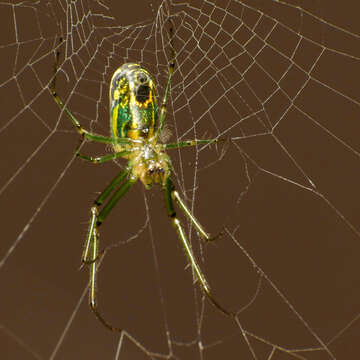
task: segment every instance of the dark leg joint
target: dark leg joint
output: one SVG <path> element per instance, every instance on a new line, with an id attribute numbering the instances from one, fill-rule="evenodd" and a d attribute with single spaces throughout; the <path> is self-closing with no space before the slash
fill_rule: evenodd
<path id="1" fill-rule="evenodd" d="M 97 305 L 95 301 L 94 300 L 90 300 L 89 303 L 90 308 L 95 311 L 96 311 L 97 307 Z"/>
<path id="2" fill-rule="evenodd" d="M 76 127 L 78 132 L 81 136 L 81 141 L 84 141 L 85 137 L 85 131 L 81 126 L 80 124 L 75 124 Z"/>

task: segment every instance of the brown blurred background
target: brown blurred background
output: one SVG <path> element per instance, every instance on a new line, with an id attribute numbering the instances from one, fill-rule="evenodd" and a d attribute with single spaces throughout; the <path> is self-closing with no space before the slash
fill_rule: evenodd
<path id="1" fill-rule="evenodd" d="M 1 315 L 0 350 L 4 359 L 154 359 L 172 355 L 174 359 L 358 359 L 360 282 L 358 257 L 360 253 L 359 213 L 359 100 L 359 8 L 355 0 L 344 2 L 311 1 L 295 3 L 259 0 L 227 3 L 194 1 L 188 6 L 182 2 L 139 1 L 73 2 L 1 5 L 0 16 L 2 26 L 0 54 L 3 67 L 0 90 L 1 116 L 1 204 L 2 234 L 0 243 Z M 69 108 L 85 127 L 106 135 L 108 131 L 107 87 L 113 71 L 125 61 L 139 61 L 155 75 L 161 99 L 166 79 L 166 56 L 169 47 L 161 44 L 161 34 L 166 39 L 166 12 L 172 15 L 177 33 L 174 41 L 178 67 L 172 83 L 172 96 L 167 119 L 172 135 L 171 140 L 222 135 L 230 139 L 225 144 L 199 149 L 172 150 L 175 183 L 200 222 L 214 235 L 225 228 L 225 234 L 214 244 L 203 244 L 183 219 L 197 256 L 217 299 L 230 310 L 238 312 L 237 323 L 218 312 L 202 295 L 198 285 L 194 285 L 180 242 L 166 215 L 162 192 L 157 188 L 146 192 L 141 184 L 136 184 L 114 210 L 101 228 L 100 248 L 109 247 L 99 272 L 99 305 L 107 320 L 125 330 L 121 335 L 109 332 L 94 317 L 87 304 L 88 269 L 78 270 L 91 205 L 94 198 L 119 171 L 123 161 L 94 165 L 72 158 L 79 137 L 40 84 L 50 82 L 55 50 L 62 35 L 57 91 L 68 101 Z M 206 14 L 236 38 L 246 51 L 244 56 L 230 60 L 225 56 L 218 57 L 208 72 L 191 64 L 202 64 L 203 54 L 193 49 L 205 49 L 208 43 L 226 41 L 225 34 L 217 38 Z M 82 151 L 87 154 L 105 154 L 110 151 L 103 145 L 86 143 Z M 241 48 L 231 43 L 223 53 L 237 55 Z M 235 86 L 225 87 L 240 76 L 241 71 L 244 79 Z M 197 16 L 195 9 L 201 9 L 199 18 L 193 22 L 187 16 Z M 227 17 L 220 21 L 222 8 L 226 8 Z M 113 21 L 99 14 L 114 15 Z M 137 27 L 125 28 L 136 23 L 143 23 Z M 267 46 L 259 53 L 264 39 Z M 188 43 L 190 27 L 194 30 Z M 264 70 L 274 78 L 264 76 Z"/>

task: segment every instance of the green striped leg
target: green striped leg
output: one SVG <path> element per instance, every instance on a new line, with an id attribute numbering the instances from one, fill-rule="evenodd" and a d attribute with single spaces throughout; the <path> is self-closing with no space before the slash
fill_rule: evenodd
<path id="1" fill-rule="evenodd" d="M 60 51 L 57 51 L 56 54 L 53 79 L 49 86 L 49 90 L 54 100 L 58 105 L 65 113 L 72 122 L 75 127 L 80 135 L 81 135 L 88 140 L 103 143 L 116 145 L 114 144 L 130 144 L 131 140 L 124 138 L 115 138 L 107 137 L 97 134 L 92 133 L 84 129 L 76 118 L 72 114 L 67 108 L 58 95 L 56 91 L 56 74 L 59 67 L 59 63 Z M 60 37 L 60 44 L 62 43 L 63 39 Z"/>
<path id="2" fill-rule="evenodd" d="M 89 303 L 90 307 L 100 322 L 107 328 L 112 331 L 122 331 L 122 329 L 110 325 L 103 317 L 98 309 L 96 292 L 97 286 L 97 276 L 98 260 L 101 255 L 99 252 L 99 235 L 98 228 L 102 223 L 117 203 L 126 193 L 129 189 L 137 180 L 137 178 L 131 177 L 122 182 L 129 175 L 129 168 L 127 168 L 116 176 L 101 194 L 97 197 L 91 210 L 91 215 L 87 238 L 85 244 L 82 256 L 82 263 L 90 265 L 90 276 Z M 118 186 L 113 195 L 99 213 L 99 209 L 98 209 L 117 186 Z"/>
<path id="3" fill-rule="evenodd" d="M 233 316 L 233 314 L 222 307 L 216 299 L 212 295 L 210 291 L 210 287 L 195 258 L 190 246 L 187 240 L 184 230 L 179 220 L 176 215 L 173 200 L 175 199 L 185 214 L 191 221 L 202 237 L 208 240 L 210 239 L 209 235 L 203 229 L 199 223 L 191 213 L 180 198 L 171 180 L 168 179 L 164 189 L 165 193 L 165 201 L 167 210 L 173 226 L 174 226 L 181 241 L 187 257 L 204 292 L 215 307 L 228 316 Z"/>
<path id="4" fill-rule="evenodd" d="M 120 151 L 122 152 L 117 152 L 115 153 L 97 157 L 95 157 L 83 155 L 78 152 L 76 152 L 76 156 L 84 160 L 91 162 L 95 164 L 103 163 L 108 161 L 123 157 L 131 153 L 130 151 Z"/>
<path id="5" fill-rule="evenodd" d="M 80 135 L 81 135 L 86 139 L 91 141 L 114 145 L 117 144 L 129 144 L 133 142 L 130 139 L 124 138 L 114 138 L 103 136 L 98 134 L 92 133 L 84 129 L 76 118 L 72 114 L 67 108 L 61 100 L 55 91 L 55 89 L 50 89 L 51 94 L 56 102 L 59 106 L 65 113 L 72 122 L 75 127 Z"/>
<path id="6" fill-rule="evenodd" d="M 91 216 L 89 228 L 88 233 L 83 252 L 82 257 L 82 264 L 90 264 L 97 260 L 97 256 L 94 260 L 91 253 L 90 248 L 92 241 L 92 237 L 94 229 L 96 225 L 98 213 L 98 207 L 102 205 L 102 204 L 115 188 L 118 185 L 122 182 L 129 172 L 128 167 L 126 169 L 120 172 L 110 183 L 98 197 L 94 201 L 93 206 L 91 209 Z"/>
<path id="7" fill-rule="evenodd" d="M 164 127 L 165 120 L 166 116 L 167 106 L 167 101 L 170 90 L 171 84 L 171 79 L 174 72 L 175 66 L 175 54 L 172 41 L 173 39 L 173 27 L 172 22 L 169 29 L 169 37 L 171 50 L 170 59 L 168 63 L 168 76 L 164 94 L 160 108 L 159 123 L 159 130 L 157 134 L 157 138 L 160 135 Z"/>

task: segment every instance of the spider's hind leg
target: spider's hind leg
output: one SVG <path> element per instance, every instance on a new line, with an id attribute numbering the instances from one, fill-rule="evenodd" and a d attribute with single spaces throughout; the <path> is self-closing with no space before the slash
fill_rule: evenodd
<path id="1" fill-rule="evenodd" d="M 90 266 L 90 276 L 89 299 L 89 303 L 90 307 L 100 322 L 107 328 L 112 331 L 122 331 L 122 329 L 113 326 L 105 320 L 98 309 L 96 292 L 97 286 L 97 279 L 98 263 L 103 252 L 99 253 L 99 235 L 98 228 L 102 223 L 120 199 L 138 179 L 130 177 L 122 183 L 121 182 L 129 175 L 129 169 L 128 167 L 117 175 L 105 189 L 96 199 L 91 209 L 91 215 L 87 238 L 85 244 L 82 256 L 82 264 L 86 264 Z M 99 212 L 99 208 L 117 186 L 118 186 L 113 195 L 101 210 Z"/>
<path id="2" fill-rule="evenodd" d="M 167 182 L 164 188 L 165 194 L 165 200 L 167 211 L 172 223 L 176 230 L 184 248 L 187 257 L 204 292 L 207 296 L 213 305 L 226 315 L 232 317 L 235 315 L 230 312 L 223 307 L 219 303 L 213 296 L 211 293 L 209 285 L 196 260 L 189 243 L 186 237 L 185 232 L 178 218 L 177 218 L 174 206 L 173 199 L 175 199 L 179 205 L 186 215 L 192 222 L 201 235 L 203 237 L 207 240 L 211 240 L 209 234 L 205 232 L 201 226 L 183 202 L 179 196 L 171 180 L 168 178 Z"/>

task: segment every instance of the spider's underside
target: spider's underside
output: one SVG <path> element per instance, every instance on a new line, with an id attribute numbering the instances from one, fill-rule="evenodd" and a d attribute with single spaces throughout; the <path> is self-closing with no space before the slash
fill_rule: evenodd
<path id="1" fill-rule="evenodd" d="M 176 143 L 166 144 L 159 143 L 159 137 L 164 127 L 166 112 L 166 105 L 170 87 L 170 82 L 175 63 L 173 57 L 168 66 L 168 78 L 163 99 L 159 110 L 156 98 L 156 86 L 149 72 L 136 63 L 127 63 L 118 68 L 112 77 L 110 87 L 110 137 L 91 133 L 84 129 L 63 103 L 56 92 L 55 85 L 55 75 L 50 89 L 52 96 L 61 109 L 70 119 L 82 138 L 81 143 L 76 151 L 76 155 L 82 159 L 96 163 L 101 163 L 118 158 L 128 159 L 127 167 L 118 174 L 95 200 L 91 212 L 90 223 L 82 257 L 82 263 L 90 266 L 90 285 L 89 300 L 91 308 L 99 320 L 109 329 L 113 331 L 121 331 L 121 329 L 113 326 L 106 321 L 98 310 L 96 292 L 97 267 L 99 259 L 103 253 L 98 250 L 99 235 L 98 228 L 119 200 L 137 180 L 141 181 L 148 190 L 154 184 L 159 184 L 164 192 L 167 211 L 171 221 L 181 239 L 186 255 L 203 290 L 214 305 L 226 315 L 233 316 L 233 314 L 222 307 L 211 294 L 209 286 L 192 252 L 181 224 L 176 215 L 174 201 L 193 224 L 201 237 L 208 241 L 212 238 L 201 226 L 180 197 L 171 180 L 172 167 L 170 157 L 165 153 L 166 149 L 177 148 L 217 142 L 219 139 L 199 140 L 190 140 Z M 114 154 L 97 157 L 90 157 L 79 153 L 80 146 L 84 140 L 94 141 L 113 145 Z M 107 198 L 107 203 L 99 210 Z M 59 53 L 57 53 L 57 65 L 59 60 Z"/>

